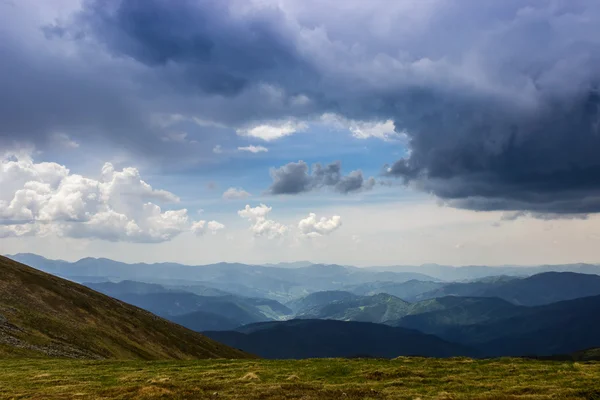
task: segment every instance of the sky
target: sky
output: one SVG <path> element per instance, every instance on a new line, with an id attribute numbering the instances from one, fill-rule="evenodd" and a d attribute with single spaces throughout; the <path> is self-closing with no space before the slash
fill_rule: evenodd
<path id="1" fill-rule="evenodd" d="M 105 257 L 130 262 L 179 262 L 198 265 L 219 262 L 271 263 L 302 260 L 363 266 L 435 263 L 457 265 L 519 265 L 600 262 L 600 53 L 600 3 L 596 0 L 344 0 L 0 0 L 0 254 L 32 252 L 51 258 Z"/>

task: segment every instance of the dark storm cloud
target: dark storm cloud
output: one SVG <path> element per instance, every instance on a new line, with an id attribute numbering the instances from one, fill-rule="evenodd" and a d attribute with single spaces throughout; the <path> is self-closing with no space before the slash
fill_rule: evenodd
<path id="1" fill-rule="evenodd" d="M 183 0 L 174 2 L 166 0 L 107 0 L 88 2 L 88 7 L 77 20 L 79 29 L 104 45 L 109 52 L 119 56 L 130 57 L 150 67 L 162 69 L 180 79 L 185 86 L 196 85 L 198 89 L 209 94 L 233 96 L 262 80 L 291 84 L 296 77 L 309 78 L 311 74 L 310 69 L 297 54 L 293 38 L 285 23 L 285 17 L 277 7 L 264 7 L 249 13 L 242 11 L 248 4 L 217 0 Z"/>
<path id="2" fill-rule="evenodd" d="M 545 215 L 554 215 L 578 213 L 591 213 L 600 211 L 600 159 L 597 154 L 600 149 L 600 96 L 594 87 L 567 99 L 551 97 L 531 110 L 524 111 L 507 104 L 497 103 L 494 108 L 458 103 L 439 108 L 436 99 L 430 99 L 431 110 L 414 121 L 407 119 L 397 127 L 404 128 L 410 137 L 411 155 L 390 165 L 386 174 L 399 177 L 418 188 L 432 193 L 447 201 L 452 206 L 477 210 L 524 210 Z"/>
<path id="3" fill-rule="evenodd" d="M 346 194 L 352 192 L 371 190 L 375 184 L 374 178 L 364 179 L 362 171 L 358 170 L 350 172 L 348 175 L 344 176 L 341 171 L 341 162 L 337 161 L 324 166 L 318 163 L 313 165 L 312 169 L 312 173 L 309 174 L 309 166 L 303 161 L 289 163 L 279 168 L 270 170 L 273 181 L 268 193 L 275 194 L 297 194 L 313 190 L 317 190 L 323 187 L 329 187 L 340 193 Z"/>

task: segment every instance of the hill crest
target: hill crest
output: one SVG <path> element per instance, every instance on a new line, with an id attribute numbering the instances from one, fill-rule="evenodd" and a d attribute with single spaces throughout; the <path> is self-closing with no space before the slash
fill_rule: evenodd
<path id="1" fill-rule="evenodd" d="M 40 357 L 144 359 L 242 358 L 251 358 L 252 356 L 214 341 L 202 335 L 158 317 L 146 311 L 101 294 L 83 286 L 37 270 L 4 257 L 0 255 L 0 357 L 12 357 L 17 356 Z"/>

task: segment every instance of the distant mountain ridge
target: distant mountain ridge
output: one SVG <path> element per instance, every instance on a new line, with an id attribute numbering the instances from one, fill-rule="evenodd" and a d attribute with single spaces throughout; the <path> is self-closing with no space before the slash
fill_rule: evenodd
<path id="1" fill-rule="evenodd" d="M 66 278 L 78 277 L 80 282 L 88 277 L 105 277 L 107 281 L 129 280 L 173 286 L 190 285 L 200 285 L 246 297 L 262 297 L 282 301 L 287 301 L 314 292 L 328 290 L 341 290 L 346 286 L 375 281 L 405 282 L 412 279 L 427 280 L 436 280 L 429 276 L 413 272 L 396 273 L 336 265 L 320 265 L 314 264 L 292 268 L 284 268 L 273 266 L 250 265 L 237 263 L 222 263 L 200 266 L 191 266 L 174 263 L 140 264 L 128 264 L 106 259 L 85 258 L 72 263 L 60 260 L 49 260 L 33 254 L 17 254 L 10 257 L 46 272 Z"/>
<path id="2" fill-rule="evenodd" d="M 488 279 L 471 282 L 456 282 L 443 285 L 431 291 L 415 296 L 416 300 L 429 299 L 452 295 L 457 296 L 480 297 L 497 297 L 518 305 L 535 306 L 583 297 L 600 295 L 600 276 L 596 275 L 568 272 L 545 272 L 528 277 L 516 279 L 512 278 L 498 277 L 498 279 Z"/>
<path id="3" fill-rule="evenodd" d="M 575 264 L 564 264 L 532 266 L 453 266 L 434 264 L 424 264 L 417 267 L 413 266 L 400 266 L 368 267 L 376 271 L 401 272 L 409 272 L 416 271 L 441 280 L 448 281 L 452 281 L 473 280 L 493 276 L 519 276 L 524 277 L 547 272 L 570 272 L 588 274 L 600 275 L 600 264 L 573 263 Z"/>
<path id="4" fill-rule="evenodd" d="M 17 261 L 23 262 L 36 268 L 43 268 L 54 269 L 54 271 L 46 271 L 54 273 L 62 269 L 64 273 L 71 272 L 86 271 L 86 274 L 69 274 L 73 276 L 114 276 L 123 279 L 137 280 L 141 277 L 148 275 L 163 279 L 170 278 L 164 275 L 166 268 L 181 269 L 185 272 L 189 272 L 188 268 L 219 266 L 240 266 L 264 268 L 272 268 L 282 270 L 293 270 L 316 266 L 332 266 L 351 270 L 356 269 L 372 273 L 382 273 L 414 274 L 413 279 L 428 281 L 434 280 L 453 281 L 475 280 L 487 277 L 504 275 L 525 277 L 546 272 L 569 272 L 600 275 L 600 264 L 590 264 L 582 263 L 528 266 L 511 265 L 507 266 L 479 266 L 475 265 L 463 266 L 453 266 L 434 264 L 426 264 L 411 266 L 388 266 L 358 267 L 329 264 L 318 264 L 305 261 L 258 265 L 237 263 L 221 263 L 198 266 L 193 266 L 167 262 L 150 264 L 144 263 L 128 264 L 104 258 L 84 258 L 74 262 L 47 259 L 41 256 L 31 253 L 20 253 L 6 256 Z M 147 271 L 128 271 L 133 276 L 125 277 L 120 276 L 119 269 L 124 267 L 134 270 L 138 267 L 142 267 Z M 380 281 L 386 281 L 384 274 L 380 274 Z M 75 270 L 70 270 L 72 266 L 76 266 Z"/>

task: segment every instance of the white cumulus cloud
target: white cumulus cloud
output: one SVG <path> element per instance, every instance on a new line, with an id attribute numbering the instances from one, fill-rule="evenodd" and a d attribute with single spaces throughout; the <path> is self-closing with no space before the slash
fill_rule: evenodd
<path id="1" fill-rule="evenodd" d="M 298 227 L 302 235 L 311 238 L 319 237 L 330 234 L 339 228 L 342 225 L 341 216 L 333 216 L 330 218 L 323 217 L 318 220 L 315 213 L 310 213 L 308 217 L 299 221 Z"/>
<path id="2" fill-rule="evenodd" d="M 54 233 L 60 236 L 79 238 L 94 238 L 112 241 L 145 242 L 161 242 L 170 240 L 181 233 L 190 230 L 191 222 L 186 209 L 164 210 L 156 203 L 175 204 L 179 202 L 179 198 L 171 192 L 155 189 L 143 180 L 136 168 L 125 168 L 118 170 L 110 163 L 104 164 L 98 180 L 71 173 L 65 166 L 50 162 L 36 163 L 28 154 L 7 154 L 0 161 L 0 185 L 3 189 L 0 193 L 0 237 L 35 235 Z"/>
<path id="3" fill-rule="evenodd" d="M 219 231 L 225 229 L 225 225 L 216 221 L 209 221 L 201 220 L 192 224 L 191 231 L 198 236 L 201 236 L 208 232 L 214 235 Z"/>
<path id="4" fill-rule="evenodd" d="M 289 228 L 285 225 L 267 218 L 272 209 L 264 204 L 260 204 L 259 206 L 253 208 L 246 204 L 245 209 L 237 211 L 239 216 L 248 220 L 251 224 L 250 230 L 252 231 L 253 235 L 258 236 L 266 237 L 270 239 L 280 238 L 288 232 Z"/>

